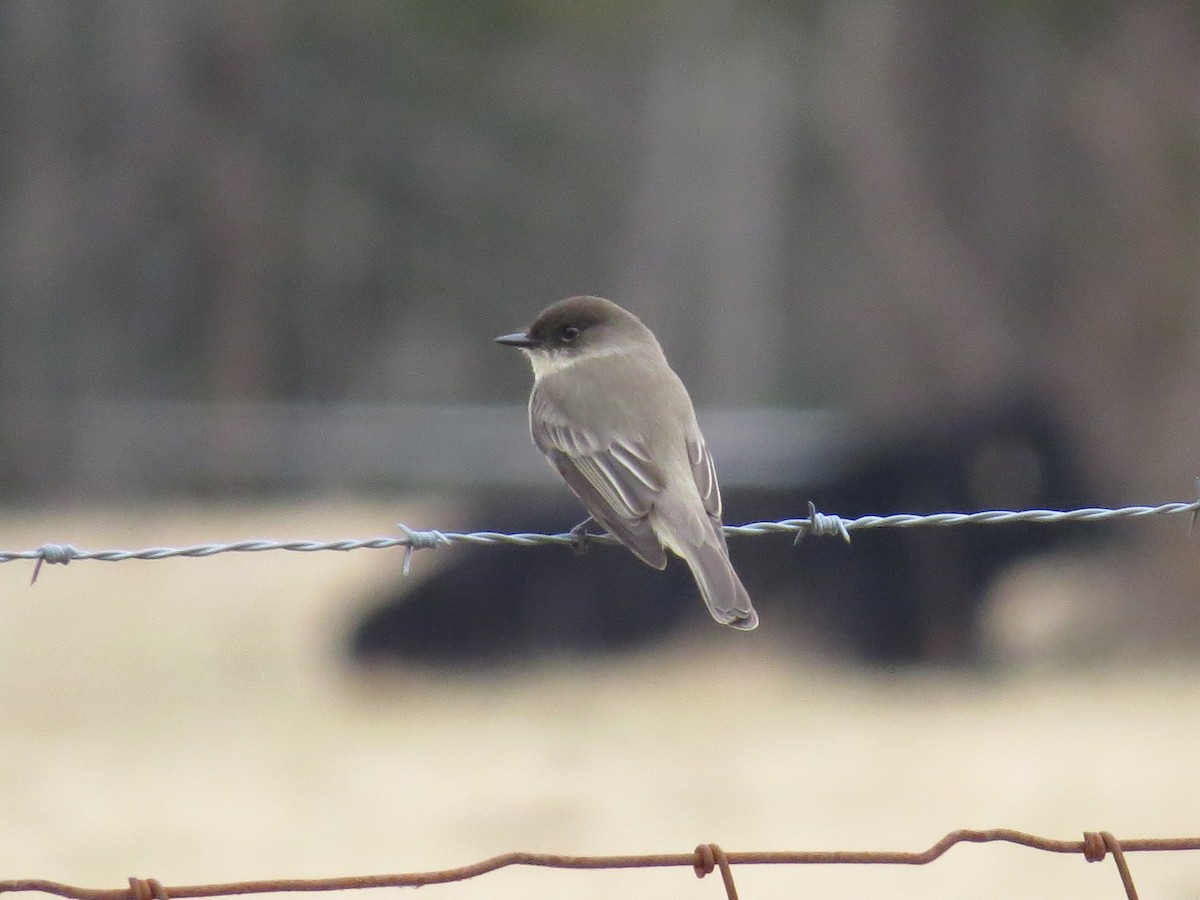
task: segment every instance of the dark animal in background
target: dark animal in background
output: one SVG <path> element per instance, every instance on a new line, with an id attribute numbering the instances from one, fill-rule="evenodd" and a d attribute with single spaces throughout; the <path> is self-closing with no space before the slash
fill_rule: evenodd
<path id="1" fill-rule="evenodd" d="M 831 537 L 806 537 L 794 548 L 790 536 L 732 537 L 729 542 L 732 559 L 776 632 L 803 631 L 805 647 L 817 641 L 830 652 L 873 664 L 969 664 L 977 658 L 977 612 L 994 577 L 1022 558 L 1100 537 L 1098 525 L 1025 524 L 855 530 L 850 545 Z M 547 656 L 620 651 L 661 641 L 694 623 L 694 591 L 685 566 L 673 564 L 661 573 L 647 568 L 618 547 L 594 545 L 582 556 L 560 547 L 465 547 L 437 551 L 453 555 L 445 567 L 410 591 L 400 582 L 394 593 L 378 599 L 353 629 L 349 651 L 360 662 L 403 661 L 458 667 L 489 665 Z M 811 499 L 818 510 L 851 518 L 866 514 L 955 512 L 999 508 L 1068 508 L 1093 503 L 1065 431 L 1037 403 L 1021 402 L 912 422 L 911 428 L 842 447 L 835 469 L 818 480 L 798 471 L 794 489 L 764 491 L 726 488 L 726 521 L 734 523 L 802 517 Z M 530 506 L 528 496 L 494 496 L 478 505 L 468 529 L 563 532 L 574 524 L 578 511 L 568 502 Z"/>
<path id="2" fill-rule="evenodd" d="M 828 537 L 804 539 L 788 559 L 791 575 L 804 599 L 804 613 L 831 644 L 858 659 L 877 664 L 964 664 L 978 660 L 978 612 L 995 577 L 1022 559 L 1101 539 L 1102 529 L 1095 525 L 1015 523 L 1009 524 L 855 530 L 850 544 Z M 818 510 L 852 518 L 867 514 L 965 512 L 993 509 L 1068 508 L 1091 505 L 1096 501 L 1066 431 L 1039 403 L 1022 402 L 914 421 L 912 429 L 848 452 L 842 471 L 830 483 L 814 485 L 808 493 Z M 772 560 L 743 563 L 747 572 L 768 570 Z M 742 510 L 731 505 L 730 522 Z M 775 569 L 774 581 L 788 576 Z"/>

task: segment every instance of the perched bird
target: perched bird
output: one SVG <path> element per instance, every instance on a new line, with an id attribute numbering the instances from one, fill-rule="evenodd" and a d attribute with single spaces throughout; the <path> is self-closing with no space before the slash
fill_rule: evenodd
<path id="1" fill-rule="evenodd" d="M 634 314 L 603 298 L 577 295 L 547 307 L 525 331 L 499 336 L 496 342 L 522 349 L 532 364 L 534 383 L 528 407 L 533 440 L 597 522 L 651 567 L 664 569 L 667 548 L 686 562 L 715 621 L 748 631 L 759 624 L 748 595 L 730 562 L 721 520 L 722 505 L 714 466 L 683 383 L 669 365 L 655 336 Z"/>

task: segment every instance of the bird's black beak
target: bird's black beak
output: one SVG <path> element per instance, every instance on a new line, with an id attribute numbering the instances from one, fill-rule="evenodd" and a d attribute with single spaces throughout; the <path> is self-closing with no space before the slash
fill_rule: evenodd
<path id="1" fill-rule="evenodd" d="M 537 346 L 538 342 L 534 339 L 526 332 L 517 332 L 509 334 L 502 335 L 494 339 L 496 343 L 521 348 L 532 348 Z"/>

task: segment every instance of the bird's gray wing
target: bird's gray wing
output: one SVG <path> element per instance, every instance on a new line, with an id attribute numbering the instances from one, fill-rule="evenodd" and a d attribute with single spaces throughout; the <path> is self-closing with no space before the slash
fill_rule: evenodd
<path id="1" fill-rule="evenodd" d="M 697 434 L 695 438 L 687 439 L 688 458 L 695 483 L 705 509 L 722 544 L 726 542 L 722 528 L 722 502 L 714 464 L 703 437 Z"/>
<path id="2" fill-rule="evenodd" d="M 649 565 L 662 570 L 666 564 L 666 553 L 650 524 L 648 515 L 657 497 L 665 487 L 665 477 L 640 443 L 600 435 L 571 425 L 547 397 L 535 391 L 530 410 L 531 431 L 535 445 L 544 453 L 595 520 Z"/>
<path id="3" fill-rule="evenodd" d="M 713 460 L 702 437 L 687 440 L 688 456 L 696 486 L 706 511 L 710 516 L 719 520 L 722 514 L 722 503 Z"/>

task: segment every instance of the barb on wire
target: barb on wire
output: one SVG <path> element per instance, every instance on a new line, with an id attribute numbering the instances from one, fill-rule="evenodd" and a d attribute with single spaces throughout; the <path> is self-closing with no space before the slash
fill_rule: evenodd
<path id="1" fill-rule="evenodd" d="M 47 543 L 29 550 L 0 551 L 0 563 L 18 560 L 35 560 L 31 584 L 37 580 L 42 564 L 63 564 L 82 559 L 116 562 L 134 559 L 153 560 L 176 557 L 197 558 L 232 552 L 260 552 L 278 550 L 301 552 L 404 548 L 403 570 L 407 574 L 413 551 L 460 543 L 483 545 L 507 544 L 525 547 L 543 545 L 578 546 L 578 536 L 572 533 L 531 533 L 419 531 L 400 523 L 401 536 L 325 541 L 303 540 L 250 540 L 179 547 L 153 547 L 137 550 L 84 550 L 69 544 Z M 819 512 L 810 501 L 808 517 L 724 527 L 728 536 L 758 536 L 770 534 L 794 534 L 797 540 L 807 535 L 836 535 L 849 542 L 851 530 L 927 526 L 946 527 L 985 524 L 1091 522 L 1191 513 L 1192 523 L 1200 512 L 1200 500 L 1188 502 L 1171 502 L 1153 506 L 1091 507 L 1063 510 L 1040 509 L 984 511 L 965 513 L 866 515 L 850 519 Z M 611 535 L 588 535 L 588 543 L 617 543 Z"/>
<path id="2" fill-rule="evenodd" d="M 11 892 L 38 892 L 76 900 L 172 900 L 262 893 L 335 891 L 391 887 L 413 887 L 463 881 L 513 866 L 523 866 L 582 870 L 681 867 L 691 868 L 699 878 L 719 869 L 729 900 L 737 900 L 731 869 L 733 865 L 844 865 L 851 864 L 924 865 L 934 862 L 959 843 L 1005 842 L 1052 853 L 1083 855 L 1088 862 L 1097 862 L 1112 854 L 1129 900 L 1138 899 L 1125 857 L 1128 852 L 1200 850 L 1200 837 L 1117 840 L 1110 832 L 1085 832 L 1081 841 L 1056 840 L 1009 829 L 974 830 L 962 829 L 949 833 L 924 851 L 771 851 L 725 852 L 717 844 L 701 844 L 691 853 L 614 856 L 570 856 L 516 851 L 452 869 L 401 874 L 368 875 L 315 879 L 283 879 L 166 887 L 155 879 L 129 878 L 129 888 L 85 888 L 42 879 L 0 880 L 0 894 Z"/>

